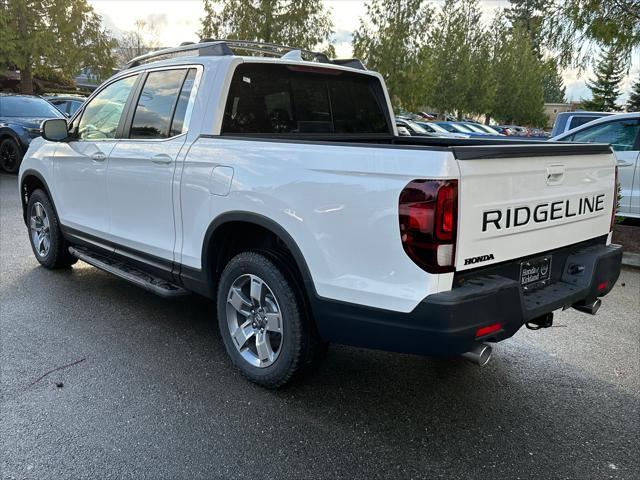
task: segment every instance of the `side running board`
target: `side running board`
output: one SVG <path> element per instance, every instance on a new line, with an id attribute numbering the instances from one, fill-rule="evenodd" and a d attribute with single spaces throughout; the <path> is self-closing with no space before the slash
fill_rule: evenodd
<path id="1" fill-rule="evenodd" d="M 185 296 L 191 294 L 188 290 L 145 272 L 125 263 L 109 257 L 101 255 L 81 247 L 69 247 L 69 251 L 72 255 L 89 264 L 100 269 L 113 274 L 162 297 L 173 298 Z"/>

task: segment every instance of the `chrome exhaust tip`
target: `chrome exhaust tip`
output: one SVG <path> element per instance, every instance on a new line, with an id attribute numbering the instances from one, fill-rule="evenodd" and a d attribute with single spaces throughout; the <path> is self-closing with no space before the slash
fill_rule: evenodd
<path id="1" fill-rule="evenodd" d="M 600 298 L 596 298 L 595 300 L 588 302 L 583 302 L 572 305 L 574 309 L 588 314 L 595 315 L 599 309 L 602 303 Z"/>
<path id="2" fill-rule="evenodd" d="M 461 356 L 467 360 L 477 365 L 482 367 L 489 363 L 492 356 L 492 347 L 486 344 L 480 344 L 470 351 L 463 353 Z"/>

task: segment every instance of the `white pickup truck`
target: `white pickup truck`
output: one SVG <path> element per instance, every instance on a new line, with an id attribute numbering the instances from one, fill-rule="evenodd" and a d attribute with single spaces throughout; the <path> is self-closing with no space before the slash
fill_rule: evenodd
<path id="1" fill-rule="evenodd" d="M 277 388 L 319 364 L 329 342 L 425 355 L 465 355 L 479 364 L 487 363 L 491 350 L 487 343 L 511 338 L 524 324 L 532 328 L 550 327 L 554 310 L 571 306 L 593 314 L 618 278 L 622 251 L 611 243 L 611 225 L 616 203 L 616 161 L 607 145 L 398 136 L 384 80 L 355 60 L 330 60 L 320 55 L 278 46 L 243 42 L 211 41 L 157 52 L 133 60 L 129 66 L 104 83 L 72 118 L 44 121 L 42 138 L 33 141 L 20 168 L 19 181 L 25 220 L 36 259 L 46 268 L 68 267 L 79 259 L 169 298 L 195 292 L 215 300 L 222 339 L 233 362 L 252 382 Z"/>

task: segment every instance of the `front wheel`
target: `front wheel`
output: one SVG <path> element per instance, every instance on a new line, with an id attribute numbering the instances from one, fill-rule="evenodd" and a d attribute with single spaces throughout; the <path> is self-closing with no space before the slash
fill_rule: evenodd
<path id="1" fill-rule="evenodd" d="M 57 215 L 46 193 L 41 190 L 35 190 L 29 198 L 27 209 L 27 219 L 31 246 L 35 256 L 39 263 L 46 268 L 53 269 L 69 267 L 78 260 L 68 252 L 68 246 L 62 235 Z"/>
<path id="2" fill-rule="evenodd" d="M 219 326 L 226 350 L 236 367 L 250 380 L 265 387 L 276 388 L 285 385 L 293 378 L 307 371 L 310 365 L 318 364 L 326 350 L 326 344 L 321 341 L 311 320 L 308 316 L 303 297 L 296 287 L 289 270 L 277 257 L 255 252 L 245 252 L 236 256 L 228 263 L 221 276 L 217 296 L 217 309 Z"/>
<path id="3" fill-rule="evenodd" d="M 18 171 L 22 158 L 22 152 L 20 146 L 11 138 L 6 138 L 0 142 L 0 167 L 9 173 L 14 173 Z"/>

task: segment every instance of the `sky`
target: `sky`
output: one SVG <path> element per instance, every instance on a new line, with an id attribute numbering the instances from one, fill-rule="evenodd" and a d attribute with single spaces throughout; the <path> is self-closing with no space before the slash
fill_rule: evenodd
<path id="1" fill-rule="evenodd" d="M 195 41 L 199 39 L 196 33 L 200 26 L 200 19 L 204 14 L 202 0 L 89 0 L 89 2 L 102 17 L 104 25 L 117 36 L 123 32 L 134 29 L 134 24 L 139 18 L 155 24 L 160 45 L 165 47 L 176 46 L 185 41 Z M 331 9 L 335 33 L 334 39 L 337 57 L 347 58 L 351 56 L 351 41 L 352 33 L 358 26 L 360 17 L 365 14 L 364 1 L 352 0 L 322 0 Z M 567 100 L 578 100 L 591 97 L 585 82 L 592 74 L 591 68 L 581 72 L 575 69 L 568 69 L 563 72 Z M 633 56 L 630 72 L 621 85 L 623 94 L 618 102 L 623 103 L 628 96 L 633 82 L 640 74 L 640 52 L 636 51 Z M 504 0 L 480 0 L 484 21 L 488 22 L 497 8 L 505 8 L 509 3 Z M 436 0 L 435 4 L 442 3 Z"/>

